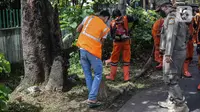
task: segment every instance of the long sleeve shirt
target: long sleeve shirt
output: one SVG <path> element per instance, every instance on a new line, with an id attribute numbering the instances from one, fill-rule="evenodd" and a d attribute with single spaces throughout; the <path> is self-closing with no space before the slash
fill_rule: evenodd
<path id="1" fill-rule="evenodd" d="M 189 35 L 188 26 L 185 24 L 187 23 L 179 22 L 176 17 L 176 13 L 175 12 L 171 12 L 164 20 L 164 24 L 161 33 L 161 38 L 160 49 L 165 51 L 164 54 L 165 55 L 169 55 L 169 56 L 173 55 L 173 52 L 176 51 L 181 51 L 186 49 L 186 45 L 188 40 L 189 40 Z"/>

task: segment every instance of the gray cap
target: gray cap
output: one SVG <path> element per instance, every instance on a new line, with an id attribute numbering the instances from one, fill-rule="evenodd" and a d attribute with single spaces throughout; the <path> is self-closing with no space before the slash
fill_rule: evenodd
<path id="1" fill-rule="evenodd" d="M 159 11 L 161 6 L 164 4 L 171 4 L 171 1 L 169 0 L 154 0 L 156 7 L 156 11 Z"/>

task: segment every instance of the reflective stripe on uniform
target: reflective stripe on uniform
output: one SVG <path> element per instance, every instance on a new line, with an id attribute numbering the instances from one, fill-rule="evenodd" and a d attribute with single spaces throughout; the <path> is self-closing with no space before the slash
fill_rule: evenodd
<path id="1" fill-rule="evenodd" d="M 131 64 L 128 62 L 123 62 L 124 67 L 125 66 L 129 66 Z"/>
<path id="2" fill-rule="evenodd" d="M 104 28 L 103 32 L 101 32 L 101 36 L 103 39 L 105 35 L 104 34 L 108 29 L 108 27 Z"/>
<path id="3" fill-rule="evenodd" d="M 119 63 L 115 63 L 111 62 L 110 65 L 113 66 L 117 66 L 118 64 Z"/>
<path id="4" fill-rule="evenodd" d="M 87 33 L 86 32 L 87 28 L 91 21 L 94 17 L 94 16 L 91 17 L 87 19 L 89 19 L 87 23 L 86 22 L 86 27 L 84 29 L 82 33 L 83 34 L 90 38 L 92 38 L 92 39 L 97 41 L 101 44 L 102 44 L 101 39 L 93 36 Z M 104 28 L 104 30 L 105 30 L 105 29 Z"/>
<path id="5" fill-rule="evenodd" d="M 89 34 L 84 31 L 83 30 L 82 34 L 86 35 L 86 36 L 91 38 L 97 41 L 101 44 L 102 44 L 101 40 Z"/>
<path id="6" fill-rule="evenodd" d="M 103 31 L 103 34 L 106 30 L 107 32 L 108 27 L 106 27 Z"/>

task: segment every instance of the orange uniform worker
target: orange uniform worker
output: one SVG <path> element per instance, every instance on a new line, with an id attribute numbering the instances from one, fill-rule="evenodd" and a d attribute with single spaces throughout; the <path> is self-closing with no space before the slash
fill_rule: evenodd
<path id="1" fill-rule="evenodd" d="M 190 38 L 187 44 L 186 59 L 184 63 L 184 67 L 183 68 L 184 72 L 184 76 L 187 78 L 188 78 L 192 77 L 191 73 L 190 73 L 188 68 L 191 61 L 192 61 L 194 49 L 193 42 L 194 44 L 194 34 L 193 36 L 194 32 L 193 25 L 193 19 L 191 23 L 189 23 L 189 28 L 188 26 L 189 30 L 188 28 L 189 32 Z"/>
<path id="2" fill-rule="evenodd" d="M 99 15 L 99 16 L 92 15 L 85 18 L 82 23 L 78 26 L 77 31 L 78 32 L 80 32 L 80 34 L 78 38 L 77 45 L 80 49 L 80 58 L 81 66 L 82 66 L 85 77 L 87 87 L 89 92 L 88 99 L 87 104 L 88 102 L 89 107 L 93 107 L 100 106 L 100 105 L 97 101 L 97 96 L 100 84 L 102 79 L 103 65 L 101 60 L 102 54 L 102 45 L 106 37 L 110 30 L 106 24 L 105 23 L 109 20 L 110 16 L 110 13 L 107 11 L 101 11 Z M 94 71 L 94 79 L 92 76 L 92 71 L 91 69 L 95 70 Z"/>
<path id="3" fill-rule="evenodd" d="M 198 8 L 196 11 L 196 14 L 194 18 L 194 25 L 193 25 L 195 32 L 195 41 L 197 45 L 196 52 L 197 50 L 198 58 L 198 68 L 200 71 L 200 11 Z M 197 88 L 199 91 L 200 89 L 200 83 Z"/>
<path id="4" fill-rule="evenodd" d="M 160 34 L 161 30 L 164 20 L 165 19 L 161 18 L 159 19 L 153 24 L 152 31 L 152 36 L 154 40 L 154 49 L 155 47 L 154 56 L 155 61 L 159 63 L 156 67 L 156 69 L 162 69 L 163 64 L 162 63 L 163 61 L 163 57 L 164 56 L 160 55 L 159 45 L 160 47 Z"/>
<path id="5" fill-rule="evenodd" d="M 128 23 L 131 22 L 137 21 L 137 18 L 136 18 L 129 16 L 122 16 L 120 10 L 116 9 L 118 10 L 114 10 L 112 14 L 113 18 L 115 18 L 115 19 L 111 21 L 111 35 L 114 41 L 113 44 L 113 49 L 110 60 L 111 60 L 111 64 L 110 62 L 111 67 L 111 71 L 109 76 L 106 76 L 106 79 L 113 80 L 114 80 L 115 77 L 117 72 L 117 67 L 120 55 L 120 54 L 122 51 L 123 63 L 124 81 L 128 81 L 130 79 L 129 74 L 130 65 L 131 51 L 131 42 L 130 37 L 128 33 Z"/>
<path id="6" fill-rule="evenodd" d="M 194 25 L 195 23 L 194 28 L 196 36 L 195 34 L 195 40 L 197 45 L 197 49 L 196 49 L 198 56 L 198 67 L 200 71 L 200 15 L 199 10 L 198 12 L 194 18 Z"/>

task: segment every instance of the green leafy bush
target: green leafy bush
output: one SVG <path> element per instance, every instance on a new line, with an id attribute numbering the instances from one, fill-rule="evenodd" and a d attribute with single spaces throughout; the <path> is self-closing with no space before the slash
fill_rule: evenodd
<path id="1" fill-rule="evenodd" d="M 155 11 L 151 10 L 146 11 L 146 10 L 140 7 L 134 9 L 130 7 L 128 7 L 127 10 L 127 14 L 129 15 L 133 15 L 138 17 L 139 18 L 139 22 L 137 23 L 133 23 L 134 26 L 132 32 L 131 31 L 132 39 L 132 44 L 131 46 L 132 50 L 132 54 L 134 57 L 138 54 L 144 53 L 152 49 L 153 45 L 153 41 L 152 34 L 151 35 L 152 30 L 151 30 L 154 23 L 159 17 L 159 16 Z"/>
<path id="2" fill-rule="evenodd" d="M 80 59 L 79 52 L 77 51 L 70 53 L 70 57 L 69 62 L 70 67 L 69 67 L 68 72 L 69 76 L 71 74 L 77 74 L 79 76 L 83 76 L 83 73 L 82 68 L 80 63 Z"/>
<path id="3" fill-rule="evenodd" d="M 59 9 L 60 17 L 59 15 L 61 29 L 62 31 L 64 47 L 66 49 L 72 46 L 73 42 L 78 38 L 78 33 L 76 33 L 76 29 L 77 27 L 85 17 L 93 13 L 93 11 L 89 5 L 87 6 L 85 6 L 81 7 L 80 5 L 76 5 L 74 6 L 60 7 Z"/>
<path id="4" fill-rule="evenodd" d="M 93 13 L 93 11 L 90 6 L 83 6 L 81 9 L 81 6 L 78 5 L 74 6 L 63 7 L 59 9 L 60 13 L 60 17 L 59 15 L 61 28 L 62 30 L 66 30 L 68 33 L 69 31 L 68 36 L 73 35 L 73 32 L 74 34 L 76 28 L 78 25 L 79 24 L 80 24 L 83 19 L 84 18 L 89 15 Z"/>
<path id="5" fill-rule="evenodd" d="M 24 102 L 9 102 L 7 106 L 8 109 L 4 112 L 41 112 L 43 108 L 40 106 L 31 104 Z"/>
<path id="6" fill-rule="evenodd" d="M 4 54 L 0 53 L 0 74 L 6 73 L 7 74 L 11 72 L 11 67 L 9 61 L 6 60 Z"/>
<path id="7" fill-rule="evenodd" d="M 0 111 L 2 111 L 6 110 L 7 104 L 8 98 L 9 100 L 8 95 L 11 91 L 9 88 L 2 84 L 0 84 Z"/>
<path id="8" fill-rule="evenodd" d="M 82 21 L 86 16 L 93 14 L 93 9 L 92 9 L 90 4 L 89 4 L 86 6 L 81 7 L 80 5 L 70 6 L 65 7 L 61 6 L 59 8 L 60 17 L 59 15 L 61 30 L 65 32 L 65 35 L 63 35 L 64 44 L 71 44 L 69 45 L 64 45 L 67 46 L 75 46 L 77 40 L 76 38 L 78 37 L 78 33 L 76 33 L 76 29 L 77 27 Z M 83 74 L 81 66 L 79 60 L 80 62 L 79 54 L 78 50 L 71 52 L 70 55 L 69 64 L 70 66 L 68 70 L 68 74 L 75 74 L 83 76 Z"/>
<path id="9" fill-rule="evenodd" d="M 133 15 L 138 17 L 139 18 L 139 22 L 135 24 L 134 23 L 134 28 L 132 33 L 134 38 L 137 40 L 142 40 L 143 42 L 146 41 L 151 42 L 152 37 L 151 36 L 151 30 L 152 26 L 156 20 L 157 20 L 159 16 L 157 15 L 155 11 L 151 10 L 145 11 L 143 8 L 139 7 L 134 9 L 130 7 L 128 7 L 127 10 L 128 15 Z"/>

